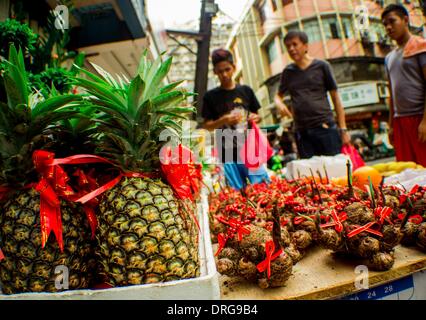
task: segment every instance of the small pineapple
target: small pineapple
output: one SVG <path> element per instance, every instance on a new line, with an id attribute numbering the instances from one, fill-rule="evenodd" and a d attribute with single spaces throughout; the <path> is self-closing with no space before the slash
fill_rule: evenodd
<path id="1" fill-rule="evenodd" d="M 104 193 L 99 206 L 99 230 L 97 237 L 99 244 L 97 254 L 100 264 L 100 273 L 104 281 L 114 286 L 124 286 L 168 281 L 199 276 L 198 232 L 194 221 L 182 201 L 175 196 L 170 186 L 158 178 L 138 177 L 123 177 L 120 182 L 111 189 Z M 104 112 L 105 116 L 99 124 L 96 142 L 98 154 L 113 161 L 122 171 L 145 174 L 160 169 L 159 152 L 164 143 L 160 141 L 159 136 L 162 131 L 167 129 L 179 135 L 180 127 L 176 120 L 180 118 L 186 119 L 184 114 L 195 111 L 192 107 L 181 106 L 189 94 L 176 89 L 179 83 L 162 86 L 163 80 L 170 68 L 171 58 L 162 62 L 160 57 L 151 63 L 145 54 L 142 58 L 136 77 L 129 83 L 119 77 L 117 81 L 100 67 L 94 65 L 100 77 L 82 69 L 89 79 L 77 78 L 76 83 L 85 89 L 90 95 L 89 99 L 95 109 Z"/>
<path id="2" fill-rule="evenodd" d="M 87 288 L 89 284 L 89 272 L 94 263 L 90 241 L 91 231 L 81 206 L 63 201 L 61 207 L 64 243 L 64 249 L 62 253 L 51 234 L 44 248 L 42 248 L 40 219 L 40 194 L 28 185 L 37 182 L 38 177 L 31 158 L 33 151 L 44 147 L 53 142 L 51 138 L 56 129 L 57 122 L 72 117 L 77 113 L 68 105 L 79 97 L 72 95 L 54 96 L 43 101 L 30 94 L 22 54 L 11 45 L 9 61 L 4 76 L 4 81 L 8 100 L 7 104 L 0 104 L 0 184 L 12 190 L 1 204 L 0 221 L 0 245 L 5 257 L 0 263 L 0 280 L 3 285 L 3 292 L 7 294 L 26 292 L 55 291 L 62 290 L 54 284 L 61 283 L 59 273 L 55 274 L 56 266 L 65 266 L 69 272 L 68 289 Z M 63 288 L 67 287 L 65 282 Z"/>

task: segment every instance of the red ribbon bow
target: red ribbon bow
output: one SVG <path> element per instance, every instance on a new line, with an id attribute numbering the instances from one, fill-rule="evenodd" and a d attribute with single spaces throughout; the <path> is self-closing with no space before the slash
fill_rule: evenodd
<path id="1" fill-rule="evenodd" d="M 414 185 L 410 192 L 407 194 L 402 194 L 399 199 L 401 205 L 406 202 L 405 201 L 409 198 L 407 197 L 409 197 L 413 195 L 418 191 L 419 187 L 419 185 L 415 184 L 417 185 Z"/>
<path id="2" fill-rule="evenodd" d="M 40 193 L 40 213 L 41 235 L 42 247 L 44 248 L 49 236 L 50 232 L 53 232 L 58 242 L 59 247 L 62 253 L 63 251 L 62 222 L 61 218 L 60 201 L 57 195 L 67 198 L 75 193 L 73 191 L 67 183 L 69 179 L 63 169 L 57 165 L 53 165 L 54 153 L 37 149 L 33 154 L 33 161 L 36 169 L 42 177 L 35 187 L 35 190 Z"/>
<path id="3" fill-rule="evenodd" d="M 234 218 L 231 218 L 228 220 L 223 217 L 217 217 L 217 220 L 223 223 L 224 224 L 229 226 L 228 233 L 229 237 L 232 237 L 236 232 L 238 235 L 238 241 L 241 241 L 242 239 L 243 234 L 250 234 L 250 231 L 243 226 L 248 223 L 238 220 Z"/>
<path id="4" fill-rule="evenodd" d="M 194 200 L 194 198 L 198 193 L 200 189 L 200 183 L 202 180 L 201 165 L 194 163 L 193 158 L 194 157 L 192 151 L 180 144 L 173 151 L 170 147 L 166 147 L 160 151 L 161 169 L 165 177 L 172 187 L 179 198 Z"/>
<path id="5" fill-rule="evenodd" d="M 275 248 L 275 246 L 274 241 L 270 240 L 265 243 L 265 248 L 266 256 L 265 260 L 264 260 L 257 265 L 257 269 L 259 272 L 263 272 L 267 269 L 267 275 L 268 279 L 270 279 L 271 273 L 271 262 L 275 260 L 283 251 L 282 247 L 277 251 L 274 254 Z"/>
<path id="6" fill-rule="evenodd" d="M 357 228 L 348 233 L 347 237 L 350 238 L 355 236 L 364 231 L 374 234 L 380 237 L 384 236 L 383 235 L 382 233 L 376 230 L 370 228 L 377 222 L 375 221 L 372 222 L 368 223 L 365 225 Z"/>
<path id="7" fill-rule="evenodd" d="M 5 257 L 1 249 L 0 250 L 0 263 Z"/>
<path id="8" fill-rule="evenodd" d="M 374 215 L 379 218 L 379 223 L 382 224 L 383 224 L 385 220 L 392 224 L 392 223 L 389 218 L 392 212 L 392 208 L 388 207 L 377 207 L 374 211 Z"/>
<path id="9" fill-rule="evenodd" d="M 335 210 L 332 210 L 331 215 L 333 220 L 334 221 L 329 223 L 323 224 L 319 227 L 324 228 L 335 226 L 335 230 L 340 233 L 341 232 L 343 231 L 343 226 L 342 222 L 346 221 L 347 219 L 347 213 L 345 212 L 341 212 L 338 216 Z"/>
<path id="10" fill-rule="evenodd" d="M 51 152 L 43 150 L 36 150 L 33 154 L 33 162 L 36 169 L 40 175 L 40 180 L 35 186 L 35 190 L 40 193 L 40 213 L 41 235 L 42 247 L 44 248 L 51 231 L 54 233 L 60 249 L 63 253 L 63 246 L 62 225 L 60 205 L 60 198 L 75 202 L 77 195 L 74 191 L 68 184 L 69 178 L 60 165 L 67 164 L 104 163 L 111 163 L 107 160 L 93 155 L 76 155 L 61 159 L 54 159 L 55 154 Z M 96 227 L 94 213 L 89 211 L 87 214 L 93 231 Z"/>

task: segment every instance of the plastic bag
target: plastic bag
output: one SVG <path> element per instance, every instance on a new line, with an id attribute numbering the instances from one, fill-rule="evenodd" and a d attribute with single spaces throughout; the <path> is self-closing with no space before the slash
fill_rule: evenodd
<path id="1" fill-rule="evenodd" d="M 356 149 L 352 144 L 347 144 L 342 146 L 341 153 L 342 153 L 349 156 L 351 160 L 353 166 L 353 170 L 355 170 L 360 167 L 365 166 L 365 163 L 361 157 L 359 153 Z"/>
<path id="2" fill-rule="evenodd" d="M 240 151 L 240 157 L 245 166 L 250 169 L 259 168 L 263 164 L 268 163 L 266 162 L 271 158 L 273 154 L 273 150 L 268 141 L 266 136 L 262 132 L 258 126 L 254 121 L 250 121 L 251 128 L 248 133 L 247 138 L 242 149 Z"/>

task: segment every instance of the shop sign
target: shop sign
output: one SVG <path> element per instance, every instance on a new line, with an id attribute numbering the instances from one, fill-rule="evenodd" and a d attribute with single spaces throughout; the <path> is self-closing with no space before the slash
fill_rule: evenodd
<path id="1" fill-rule="evenodd" d="M 368 84 L 363 84 L 345 87 L 339 89 L 339 93 L 344 107 L 346 108 L 364 105 L 370 104 L 374 104 L 379 102 L 378 92 L 376 83 L 370 83 Z"/>

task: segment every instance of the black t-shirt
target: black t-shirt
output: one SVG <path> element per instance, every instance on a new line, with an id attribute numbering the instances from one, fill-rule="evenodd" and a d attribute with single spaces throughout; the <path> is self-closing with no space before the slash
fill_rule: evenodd
<path id="1" fill-rule="evenodd" d="M 291 99 L 291 107 L 296 127 L 299 130 L 318 127 L 325 123 L 329 124 L 334 122 L 334 116 L 329 102 L 327 98 L 327 91 L 336 90 L 337 84 L 332 72 L 331 65 L 327 62 L 322 60 L 314 59 L 310 65 L 304 70 L 300 69 L 297 65 L 293 63 L 287 66 L 282 72 L 279 89 L 279 93 L 285 95 L 290 95 Z"/>
<path id="2" fill-rule="evenodd" d="M 228 90 L 218 87 L 206 92 L 203 99 L 202 117 L 206 120 L 216 120 L 228 113 L 236 109 L 243 113 L 243 121 L 236 126 L 225 126 L 216 130 L 216 145 L 218 146 L 219 158 L 224 162 L 232 161 L 234 162 L 239 160 L 238 155 L 241 148 L 245 140 L 245 132 L 247 125 L 248 116 L 250 112 L 255 113 L 260 109 L 260 105 L 252 89 L 245 85 L 237 85 L 234 89 Z M 225 160 L 225 153 L 233 155 L 231 160 L 228 155 Z M 229 129 L 234 130 L 231 132 L 227 130 L 222 131 L 221 129 Z"/>

